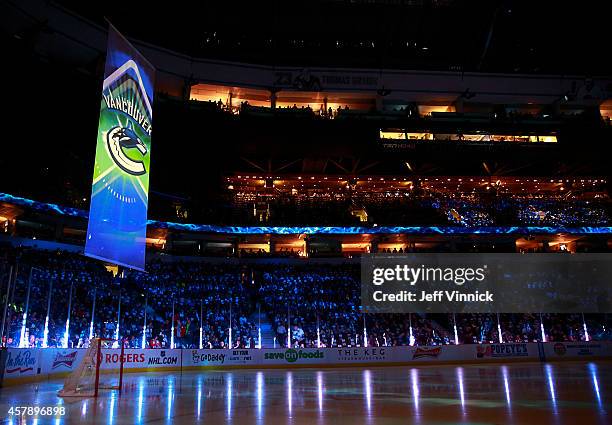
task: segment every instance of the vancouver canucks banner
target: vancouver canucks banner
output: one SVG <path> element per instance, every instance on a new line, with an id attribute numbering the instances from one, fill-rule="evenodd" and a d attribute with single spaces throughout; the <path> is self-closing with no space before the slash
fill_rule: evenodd
<path id="1" fill-rule="evenodd" d="M 85 250 L 86 255 L 137 269 L 144 269 L 150 162 L 150 152 L 152 125 L 152 106 L 155 68 L 128 42 L 110 25 L 102 94 L 89 220 Z"/>

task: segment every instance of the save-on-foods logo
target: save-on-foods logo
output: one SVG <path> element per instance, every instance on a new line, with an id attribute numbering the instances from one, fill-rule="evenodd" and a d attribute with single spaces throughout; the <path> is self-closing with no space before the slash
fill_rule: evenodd
<path id="1" fill-rule="evenodd" d="M 219 363 L 223 364 L 225 360 L 225 353 L 202 353 L 197 350 L 192 350 L 192 360 L 194 364 L 205 363 Z"/>
<path id="2" fill-rule="evenodd" d="M 36 358 L 30 350 L 20 351 L 15 355 L 9 351 L 7 360 L 6 365 L 6 373 L 15 373 L 17 372 L 21 374 L 29 371 L 33 371 L 33 368 L 36 363 Z"/>
<path id="3" fill-rule="evenodd" d="M 307 351 L 301 350 L 289 349 L 284 352 L 278 353 L 265 353 L 264 359 L 269 360 L 279 359 L 283 359 L 290 363 L 294 363 L 301 359 L 320 359 L 324 358 L 324 353 L 318 350 L 314 351 Z"/>
<path id="4" fill-rule="evenodd" d="M 526 344 L 484 344 L 477 346 L 477 358 L 489 357 L 493 358 L 508 357 L 523 357 L 528 356 L 528 350 Z"/>
<path id="5" fill-rule="evenodd" d="M 63 352 L 59 352 L 56 354 L 52 364 L 52 369 L 55 369 L 61 366 L 67 367 L 68 368 L 72 368 L 73 364 L 76 359 L 77 355 L 77 351 L 73 351 L 73 352 L 66 354 Z"/>
<path id="6" fill-rule="evenodd" d="M 412 359 L 427 358 L 437 358 L 439 355 L 441 351 L 442 347 L 417 347 L 413 354 Z"/>

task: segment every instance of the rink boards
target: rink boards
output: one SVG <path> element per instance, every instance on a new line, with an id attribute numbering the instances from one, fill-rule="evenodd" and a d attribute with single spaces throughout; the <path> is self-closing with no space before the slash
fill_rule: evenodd
<path id="1" fill-rule="evenodd" d="M 307 367 L 377 366 L 407 364 L 430 364 L 534 361 L 581 360 L 612 358 L 612 342 L 561 342 L 555 343 L 517 343 L 428 346 L 323 348 L 241 349 L 227 350 L 205 349 L 124 349 L 124 372 L 150 371 L 193 370 L 209 368 L 284 368 Z M 82 359 L 87 349 L 71 349 L 41 348 L 25 349 L 9 348 L 3 354 L 4 384 L 17 383 L 65 375 L 73 370 Z M 120 349 L 103 349 L 101 370 L 106 371 L 117 369 L 120 363 Z"/>

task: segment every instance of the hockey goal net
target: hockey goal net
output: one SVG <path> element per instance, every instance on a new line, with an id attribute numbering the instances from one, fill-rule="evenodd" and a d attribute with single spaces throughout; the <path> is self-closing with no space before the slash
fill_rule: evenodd
<path id="1" fill-rule="evenodd" d="M 77 366 L 65 379 L 63 388 L 58 393 L 59 396 L 66 397 L 97 397 L 99 390 L 117 390 L 121 391 L 123 376 L 124 349 L 123 345 L 119 340 L 113 339 L 96 338 L 91 341 L 89 348 L 86 349 L 84 356 Z M 107 359 L 112 359 L 112 364 L 108 367 L 103 368 L 101 367 L 105 362 L 105 355 Z"/>

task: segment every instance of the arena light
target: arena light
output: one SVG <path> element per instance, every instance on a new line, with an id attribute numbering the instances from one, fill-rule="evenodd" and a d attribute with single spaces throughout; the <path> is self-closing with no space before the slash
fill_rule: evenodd
<path id="1" fill-rule="evenodd" d="M 261 328 L 259 325 L 258 330 L 258 342 L 256 347 L 257 349 L 261 349 L 262 347 L 261 332 Z"/>
<path id="2" fill-rule="evenodd" d="M 287 333 L 287 347 L 290 348 L 291 348 L 291 329 L 289 326 Z"/>
<path id="3" fill-rule="evenodd" d="M 290 308 L 288 305 L 287 310 L 287 347 L 290 348 L 291 348 L 291 321 Z"/>
<path id="4" fill-rule="evenodd" d="M 585 337 L 585 341 L 589 342 L 590 341 L 590 337 L 588 332 L 587 325 L 585 320 L 584 313 L 582 313 L 583 328 Z"/>
<path id="5" fill-rule="evenodd" d="M 45 321 L 44 329 L 43 334 L 42 348 L 47 348 L 48 346 L 48 330 L 49 318 L 47 314 Z"/>
<path id="6" fill-rule="evenodd" d="M 231 349 L 232 347 L 232 307 L 231 302 L 230 300 L 229 319 L 228 339 L 228 349 Z"/>
<path id="7" fill-rule="evenodd" d="M 199 322 L 200 320 L 199 333 L 199 349 L 203 349 L 203 302 L 201 298 L 200 303 L 200 315 Z"/>
<path id="8" fill-rule="evenodd" d="M 98 289 L 94 288 L 94 293 L 92 307 L 92 311 L 90 325 L 89 334 L 89 338 L 90 342 L 93 338 L 94 334 L 94 319 L 96 302 L 97 294 L 97 290 Z"/>
<path id="9" fill-rule="evenodd" d="M 69 336 L 70 321 L 71 309 L 72 298 L 73 288 L 73 283 L 71 282 L 69 294 L 68 312 L 65 326 L 65 330 L 64 335 L 62 341 L 62 347 L 64 348 L 68 348 Z"/>
<path id="10" fill-rule="evenodd" d="M 456 317 L 454 312 L 453 314 L 453 323 L 454 335 L 454 339 L 455 345 L 459 345 L 458 330 L 457 332 Z"/>
<path id="11" fill-rule="evenodd" d="M 171 327 L 171 335 L 170 348 L 173 349 L 175 348 L 174 338 L 175 334 L 175 329 L 174 331 L 175 324 L 174 320 L 175 316 L 175 303 L 173 298 L 172 306 L 172 310 Z"/>
<path id="12" fill-rule="evenodd" d="M 542 342 L 547 342 L 546 339 L 545 328 L 544 330 L 543 319 L 541 312 L 540 314 L 540 326 L 541 336 Z"/>
<path id="13" fill-rule="evenodd" d="M 112 345 L 112 348 L 118 348 L 119 346 L 120 325 L 121 311 L 121 288 L 119 288 L 118 297 L 118 304 L 117 321 L 114 338 L 115 340 Z M 121 277 L 124 277 L 123 272 L 122 273 Z"/>
<path id="14" fill-rule="evenodd" d="M 409 314 L 409 344 L 410 346 L 414 346 L 415 344 L 415 339 L 413 334 L 413 330 L 411 318 L 411 314 Z M 385 346 L 386 344 L 386 337 L 385 339 Z"/>
<path id="15" fill-rule="evenodd" d="M 35 268 L 33 266 L 30 270 L 28 281 L 26 300 L 25 307 L 22 318 L 22 324 L 21 328 L 20 337 L 19 348 L 26 348 L 28 344 L 26 332 L 26 326 L 27 318 L 29 307 L 29 303 L 31 288 L 32 275 Z"/>
<path id="16" fill-rule="evenodd" d="M 502 333 L 501 329 L 500 318 L 499 313 L 497 313 L 497 324 L 498 336 L 498 340 L 500 344 L 503 343 Z"/>
<path id="17" fill-rule="evenodd" d="M 48 346 L 49 321 L 50 310 L 51 306 L 51 299 L 53 283 L 53 279 L 49 279 L 49 288 L 47 304 L 47 309 L 44 328 L 43 335 L 42 348 L 47 348 Z"/>
<path id="18" fill-rule="evenodd" d="M 118 320 L 116 327 L 115 332 L 115 342 L 113 342 L 112 347 L 113 348 L 119 348 L 119 341 L 118 343 L 120 331 L 120 325 Z"/>
<path id="19" fill-rule="evenodd" d="M 62 341 L 62 348 L 66 349 L 67 347 L 68 349 L 69 333 L 70 320 L 69 317 L 66 321 L 64 335 Z"/>
<path id="20" fill-rule="evenodd" d="M 146 327 L 147 318 L 146 314 L 147 310 L 148 300 L 148 295 L 149 294 L 145 295 L 144 318 L 143 323 L 143 331 L 142 335 L 141 348 L 144 349 L 146 348 L 146 335 L 147 325 Z"/>

